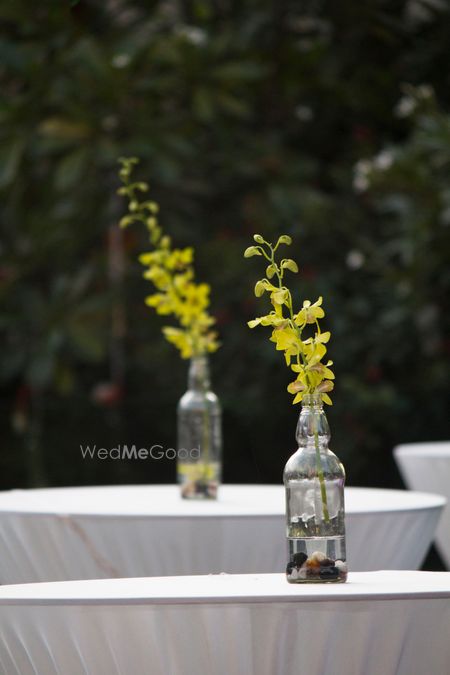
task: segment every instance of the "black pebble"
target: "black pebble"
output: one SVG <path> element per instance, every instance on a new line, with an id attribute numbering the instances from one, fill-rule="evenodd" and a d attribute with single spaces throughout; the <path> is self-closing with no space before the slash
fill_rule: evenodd
<path id="1" fill-rule="evenodd" d="M 334 561 L 330 559 L 326 558 L 324 560 L 320 561 L 320 567 L 329 567 L 334 566 Z"/>
<path id="2" fill-rule="evenodd" d="M 293 561 L 295 566 L 300 567 L 302 566 L 307 559 L 307 555 L 303 552 L 298 552 L 293 555 Z"/>
<path id="3" fill-rule="evenodd" d="M 339 577 L 339 571 L 336 567 L 332 566 L 333 567 L 324 567 L 320 569 L 320 578 L 325 579 L 335 579 Z"/>
<path id="4" fill-rule="evenodd" d="M 292 562 L 288 562 L 286 569 L 286 574 L 289 575 L 291 574 L 292 570 L 296 567 L 295 563 L 291 561 Z"/>
<path id="5" fill-rule="evenodd" d="M 196 493 L 200 495 L 209 496 L 209 485 L 199 481 L 195 483 L 195 489 Z"/>

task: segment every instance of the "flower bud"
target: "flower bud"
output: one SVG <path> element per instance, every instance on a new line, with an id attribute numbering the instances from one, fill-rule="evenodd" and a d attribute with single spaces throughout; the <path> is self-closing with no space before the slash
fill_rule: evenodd
<path id="1" fill-rule="evenodd" d="M 249 258 L 254 256 L 258 256 L 262 255 L 261 252 L 258 247 L 254 246 L 249 246 L 244 252 L 244 256 L 245 258 Z"/>
<path id="2" fill-rule="evenodd" d="M 288 235 L 281 235 L 278 240 L 277 245 L 281 244 L 290 245 L 291 245 L 292 241 L 292 238 Z"/>
<path id="3" fill-rule="evenodd" d="M 322 393 L 328 392 L 332 390 L 334 386 L 333 382 L 329 380 L 324 380 L 319 384 L 317 388 L 317 392 Z"/>

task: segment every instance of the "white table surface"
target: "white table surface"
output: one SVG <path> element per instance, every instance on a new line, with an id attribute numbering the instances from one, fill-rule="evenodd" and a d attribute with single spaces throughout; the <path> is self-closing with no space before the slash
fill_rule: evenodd
<path id="1" fill-rule="evenodd" d="M 399 445 L 394 450 L 394 456 L 406 485 L 413 490 L 422 490 L 443 495 L 447 498 L 447 503 L 450 499 L 450 440 L 441 442 L 415 443 Z M 436 546 L 447 568 L 450 569 L 450 508 L 448 505 L 443 512 L 436 531 Z"/>
<path id="2" fill-rule="evenodd" d="M 289 585 L 282 574 L 260 575 L 216 575 L 192 577 L 97 580 L 6 586 L 0 587 L 0 666 L 7 675 L 128 675 L 132 673 L 158 675 L 310 675 L 447 675 L 450 662 L 450 572 L 381 571 L 350 574 L 347 584 Z"/>
<path id="3" fill-rule="evenodd" d="M 205 502 L 181 500 L 177 485 L 152 485 L 18 490 L 0 493 L 0 582 L 8 583 L 78 579 L 175 575 L 180 574 L 279 572 L 286 568 L 286 552 L 283 487 L 271 485 L 222 485 L 218 500 Z M 345 490 L 348 559 L 350 570 L 357 571 L 376 569 L 415 569 L 419 567 L 432 540 L 445 500 L 438 496 L 402 491 L 350 487 Z"/>

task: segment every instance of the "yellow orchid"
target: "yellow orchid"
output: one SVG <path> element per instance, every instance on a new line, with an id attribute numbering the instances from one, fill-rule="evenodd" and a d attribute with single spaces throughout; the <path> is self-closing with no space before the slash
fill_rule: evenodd
<path id="1" fill-rule="evenodd" d="M 135 158 L 120 159 L 121 168 L 119 174 L 123 184 L 118 193 L 128 198 L 128 207 L 129 213 L 120 220 L 120 227 L 126 227 L 136 222 L 140 222 L 146 227 L 153 250 L 140 255 L 139 260 L 146 268 L 143 277 L 152 282 L 158 292 L 148 296 L 145 301 L 148 306 L 154 308 L 159 315 L 174 315 L 182 328 L 167 326 L 163 327 L 163 333 L 167 340 L 179 350 L 182 358 L 186 358 L 216 351 L 220 346 L 217 340 L 217 335 L 211 328 L 216 320 L 208 313 L 210 289 L 208 284 L 196 283 L 193 265 L 194 251 L 192 247 L 182 249 L 172 248 L 171 238 L 164 234 L 157 217 L 159 207 L 155 201 L 140 201 L 139 193 L 148 191 L 147 183 L 130 181 L 133 168 L 139 161 Z"/>
<path id="2" fill-rule="evenodd" d="M 325 315 L 324 311 L 321 307 L 322 301 L 322 297 L 318 297 L 320 298 L 313 304 L 308 300 L 304 300 L 302 309 L 295 316 L 294 321 L 297 326 L 303 326 L 307 324 L 311 324 L 315 323 L 318 319 L 323 318 Z"/>
<path id="3" fill-rule="evenodd" d="M 322 306 L 322 296 L 312 304 L 310 300 L 304 301 L 300 310 L 294 314 L 291 291 L 283 282 L 285 271 L 298 272 L 298 267 L 294 260 L 287 258 L 277 261 L 275 255 L 280 245 L 289 245 L 293 242 L 288 235 L 282 235 L 274 245 L 264 240 L 261 235 L 254 235 L 255 245 L 249 247 L 245 250 L 244 257 L 261 256 L 267 260 L 266 276 L 255 284 L 255 296 L 260 297 L 268 292 L 273 310 L 268 314 L 254 319 L 248 322 L 249 327 L 253 328 L 259 325 L 272 327 L 271 341 L 275 343 L 277 351 L 283 351 L 286 363 L 297 376 L 295 380 L 288 385 L 288 392 L 294 395 L 293 403 L 300 403 L 306 394 L 321 393 L 323 401 L 331 405 L 331 400 L 328 394 L 334 387 L 334 375 L 330 367 L 333 361 L 322 362 L 327 350 L 326 345 L 330 340 L 330 331 L 320 331 L 319 320 L 326 316 Z M 305 338 L 303 334 L 306 329 L 314 333 Z"/>
<path id="4" fill-rule="evenodd" d="M 152 266 L 154 267 L 149 267 L 144 273 L 143 275 L 145 279 L 152 281 L 155 286 L 158 290 L 164 290 L 168 288 L 170 284 L 170 276 L 164 269 L 164 268 L 157 265 Z"/>
<path id="5" fill-rule="evenodd" d="M 185 268 L 193 263 L 194 252 L 192 246 L 184 249 L 176 249 L 171 252 L 168 257 L 166 261 L 166 267 L 171 270 L 184 270 Z"/>
<path id="6" fill-rule="evenodd" d="M 280 326 L 285 323 L 284 318 L 277 315 L 275 311 L 271 311 L 268 315 L 261 317 L 256 318 L 248 322 L 248 326 L 251 328 L 255 327 L 260 324 L 264 326 L 272 325 L 273 326 Z"/>
<path id="7" fill-rule="evenodd" d="M 145 297 L 145 304 L 150 307 L 154 308 L 158 314 L 163 315 L 168 315 L 174 312 L 175 308 L 175 304 L 172 297 L 170 297 L 170 294 L 162 293 L 158 293 Z"/>
<path id="8" fill-rule="evenodd" d="M 209 304 L 209 299 L 210 289 L 209 285 L 204 283 L 198 284 L 190 283 L 185 287 L 184 296 L 191 311 L 199 313 L 203 311 Z"/>
<path id="9" fill-rule="evenodd" d="M 298 343 L 298 338 L 296 332 L 288 324 L 285 328 L 281 325 L 273 330 L 270 340 L 276 343 L 276 347 L 277 351 L 284 351 L 284 353 L 287 365 L 290 365 L 291 357 L 299 354 L 300 347 Z"/>

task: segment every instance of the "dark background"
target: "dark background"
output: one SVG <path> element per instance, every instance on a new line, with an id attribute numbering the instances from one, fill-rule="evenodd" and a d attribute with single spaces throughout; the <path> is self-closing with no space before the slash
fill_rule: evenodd
<path id="1" fill-rule="evenodd" d="M 290 252 L 300 265 L 301 276 L 291 277 L 297 303 L 323 295 L 336 375 L 333 409 L 328 412 L 334 449 L 345 464 L 350 485 L 401 486 L 392 457 L 392 446 L 401 442 L 449 438 L 449 362 L 450 138 L 448 49 L 450 33 L 448 4 L 437 0 L 309 2 L 278 0 L 170 0 L 159 2 L 121 0 L 39 3 L 17 1 L 0 5 L 0 216 L 1 222 L 0 487 L 121 483 L 172 482 L 175 477 L 174 461 L 81 461 L 79 445 L 175 445 L 175 407 L 186 386 L 187 365 L 161 336 L 162 321 L 143 304 L 150 289 L 135 258 L 146 247 L 144 233 L 136 229 L 121 234 L 116 225 L 126 206 L 117 196 L 117 156 L 138 155 L 142 160 L 137 174 L 151 185 L 151 196 L 161 204 L 161 221 L 177 246 L 195 245 L 198 278 L 212 285 L 212 310 L 217 318 L 223 347 L 211 359 L 214 388 L 224 408 L 224 482 L 280 482 L 284 463 L 295 448 L 296 408 L 285 388 L 291 378 L 266 329 L 248 330 L 246 321 L 267 311 L 266 300 L 253 297 L 253 285 L 262 274 L 261 259 L 244 260 L 242 254 L 255 231 L 273 239 L 286 232 L 295 240 Z"/>

